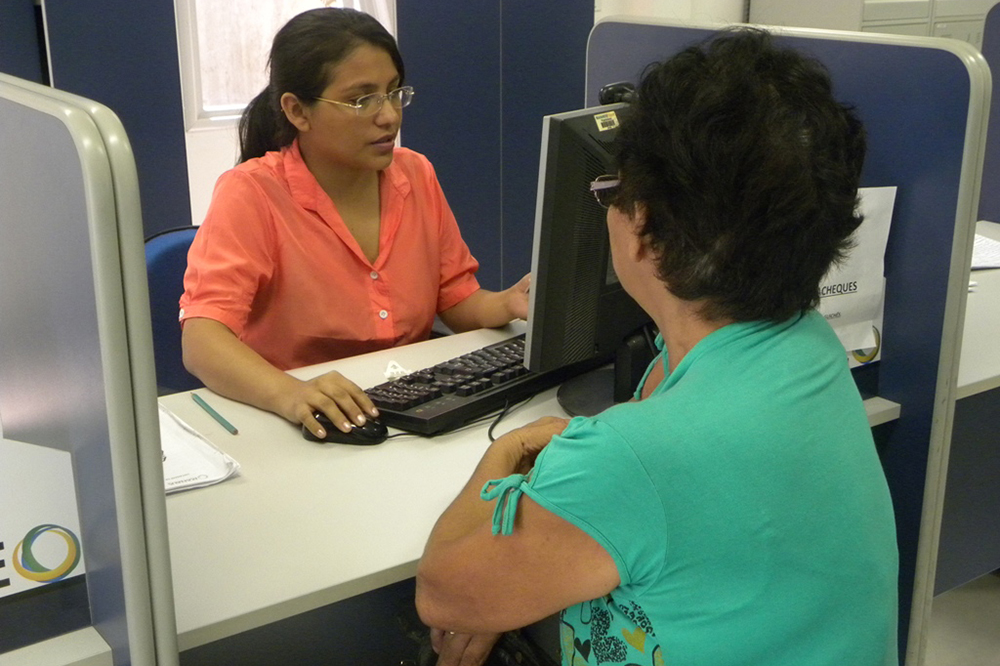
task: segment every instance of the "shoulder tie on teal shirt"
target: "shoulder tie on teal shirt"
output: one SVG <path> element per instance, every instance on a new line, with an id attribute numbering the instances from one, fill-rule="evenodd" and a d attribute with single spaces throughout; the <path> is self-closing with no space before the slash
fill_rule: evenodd
<path id="1" fill-rule="evenodd" d="M 492 524 L 492 534 L 508 535 L 512 534 L 519 499 L 524 492 L 522 486 L 528 479 L 527 475 L 515 474 L 505 478 L 487 481 L 481 492 L 481 499 L 488 501 L 498 499 L 494 509 Z"/>

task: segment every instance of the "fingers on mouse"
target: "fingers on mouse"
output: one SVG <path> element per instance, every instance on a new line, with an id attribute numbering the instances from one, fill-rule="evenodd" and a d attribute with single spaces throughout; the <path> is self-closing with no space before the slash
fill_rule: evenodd
<path id="1" fill-rule="evenodd" d="M 370 418 L 361 426 L 353 425 L 350 432 L 346 433 L 335 427 L 325 414 L 317 412 L 314 416 L 326 432 L 326 436 L 322 439 L 318 438 L 303 425 L 302 429 L 303 435 L 307 440 L 365 446 L 378 444 L 384 441 L 388 436 L 388 428 L 378 420 Z"/>

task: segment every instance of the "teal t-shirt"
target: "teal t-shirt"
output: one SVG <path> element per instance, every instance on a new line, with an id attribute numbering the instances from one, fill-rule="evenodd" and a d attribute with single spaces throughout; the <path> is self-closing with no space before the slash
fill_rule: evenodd
<path id="1" fill-rule="evenodd" d="M 782 323 L 762 322 L 730 324 L 699 342 L 646 400 L 618 405 L 593 418 L 577 418 L 543 450 L 530 477 L 503 481 L 597 539 L 615 560 L 622 583 L 609 596 L 566 609 L 561 617 L 563 664 L 665 664 L 669 666 L 896 666 L 898 552 L 890 497 L 861 400 L 848 369 L 843 348 L 823 317 L 812 312 Z"/>

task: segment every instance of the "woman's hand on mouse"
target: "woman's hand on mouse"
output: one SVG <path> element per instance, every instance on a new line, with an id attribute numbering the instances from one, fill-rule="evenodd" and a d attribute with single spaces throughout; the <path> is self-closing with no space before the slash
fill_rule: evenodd
<path id="1" fill-rule="evenodd" d="M 326 432 L 313 415 L 317 412 L 323 412 L 342 432 L 350 432 L 353 424 L 361 426 L 370 418 L 377 418 L 378 411 L 363 390 L 338 372 L 333 371 L 309 380 L 299 382 L 296 388 L 283 396 L 279 413 L 291 422 L 303 424 L 307 429 L 319 438 L 325 437 Z"/>

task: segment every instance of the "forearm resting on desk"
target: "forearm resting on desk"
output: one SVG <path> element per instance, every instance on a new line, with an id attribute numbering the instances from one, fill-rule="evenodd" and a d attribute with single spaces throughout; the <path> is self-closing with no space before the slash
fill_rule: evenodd
<path id="1" fill-rule="evenodd" d="M 619 581 L 616 565 L 605 549 L 586 533 L 522 495 L 507 511 L 516 511 L 515 525 L 509 535 L 492 534 L 494 505 L 507 499 L 483 500 L 479 493 L 487 481 L 529 472 L 538 454 L 556 433 L 562 432 L 567 421 L 549 417 L 505 435 L 490 446 L 467 485 L 435 524 L 417 570 L 417 608 L 423 621 L 431 627 L 473 634 L 502 631 L 530 624 L 578 602 L 596 598 L 613 590 Z"/>
<path id="2" fill-rule="evenodd" d="M 377 411 L 361 389 L 338 373 L 329 373 L 308 381 L 299 380 L 276 368 L 244 343 L 224 324 L 208 318 L 193 318 L 185 321 L 182 336 L 184 366 L 209 388 L 219 394 L 275 413 L 294 423 L 303 423 L 316 435 L 323 437 L 322 429 L 312 414 L 321 410 L 345 432 L 350 430 L 348 419 L 360 425 L 364 423 L 366 416 L 376 416 Z"/>

